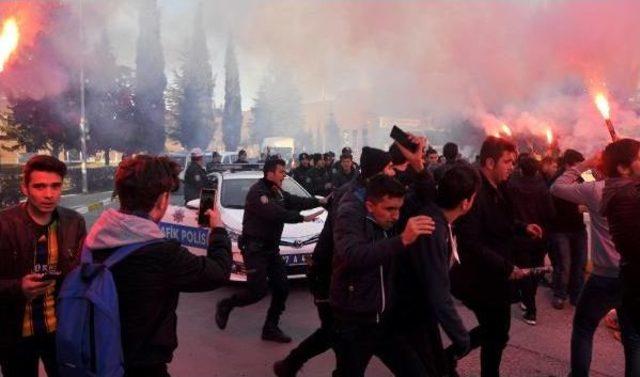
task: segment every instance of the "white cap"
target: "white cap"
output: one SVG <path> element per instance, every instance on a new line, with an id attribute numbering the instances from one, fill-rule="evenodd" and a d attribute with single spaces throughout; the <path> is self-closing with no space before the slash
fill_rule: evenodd
<path id="1" fill-rule="evenodd" d="M 193 148 L 190 153 L 191 157 L 203 157 L 203 153 L 201 149 L 199 148 Z"/>

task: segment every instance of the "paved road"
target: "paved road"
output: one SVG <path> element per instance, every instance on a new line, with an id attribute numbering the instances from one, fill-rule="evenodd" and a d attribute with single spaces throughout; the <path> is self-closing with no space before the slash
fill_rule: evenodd
<path id="1" fill-rule="evenodd" d="M 287 355 L 288 351 L 318 326 L 317 316 L 304 282 L 294 282 L 283 320 L 283 327 L 294 339 L 294 343 L 285 346 L 261 341 L 259 335 L 268 304 L 267 298 L 254 306 L 235 310 L 225 331 L 217 330 L 213 321 L 215 301 L 239 288 L 239 286 L 224 287 L 212 292 L 182 295 L 178 311 L 179 322 L 178 326 L 179 346 L 170 368 L 172 376 L 218 376 L 222 377 L 247 376 L 271 376 L 271 363 Z M 529 326 L 520 320 L 521 313 L 517 305 L 513 306 L 513 322 L 510 341 L 503 358 L 502 371 L 503 376 L 516 377 L 563 377 L 567 375 L 569 362 L 569 343 L 573 308 L 558 311 L 551 308 L 549 289 L 541 289 L 538 294 L 539 316 L 537 326 Z M 602 325 L 595 334 L 592 376 L 603 377 L 618 377 L 624 375 L 624 363 L 621 344 L 613 339 L 609 330 Z M 64 197 L 63 204 L 70 207 L 88 207 L 93 203 L 92 210 L 84 215 L 90 227 L 102 209 L 94 204 L 111 197 L 111 192 Z M 334 364 L 333 355 L 329 352 L 307 363 L 300 375 L 306 377 L 329 376 Z M 479 351 L 474 351 L 459 364 L 459 371 L 462 376 L 479 376 Z M 391 375 L 375 358 L 367 371 L 367 376 L 378 377 Z M 468 327 L 476 324 L 472 314 L 461 306 L 460 310 Z M 181 197 L 173 195 L 172 203 L 181 203 Z M 116 202 L 106 205 L 116 207 Z"/>

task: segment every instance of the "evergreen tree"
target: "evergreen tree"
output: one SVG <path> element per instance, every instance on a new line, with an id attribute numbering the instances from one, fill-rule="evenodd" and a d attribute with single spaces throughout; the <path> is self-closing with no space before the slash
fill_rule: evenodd
<path id="1" fill-rule="evenodd" d="M 260 142 L 264 137 L 277 136 L 289 136 L 296 138 L 296 148 L 300 150 L 305 147 L 311 147 L 311 136 L 303 127 L 301 97 L 298 90 L 288 72 L 280 69 L 265 77 L 259 89 L 255 104 L 254 111 L 255 123 L 251 134 L 254 142 Z"/>
<path id="2" fill-rule="evenodd" d="M 341 136 L 341 132 L 336 120 L 333 112 L 331 112 L 325 124 L 324 130 L 325 146 L 326 150 L 330 150 L 337 151 L 341 150 L 342 146 Z"/>
<path id="3" fill-rule="evenodd" d="M 222 124 L 224 134 L 223 139 L 227 150 L 232 151 L 237 150 L 240 139 L 242 123 L 242 117 L 241 98 L 238 67 L 233 42 L 230 38 L 227 48 L 225 59 L 225 100 Z"/>
<path id="4" fill-rule="evenodd" d="M 164 150 L 166 134 L 164 121 L 165 111 L 164 92 L 168 83 L 164 72 L 164 60 L 160 37 L 159 11 L 155 0 L 142 0 L 139 11 L 139 28 L 140 32 L 137 42 L 135 100 L 136 111 L 135 113 L 136 123 L 140 125 L 140 132 L 136 133 L 137 138 L 134 142 L 141 150 L 145 150 L 151 153 L 158 153 Z"/>

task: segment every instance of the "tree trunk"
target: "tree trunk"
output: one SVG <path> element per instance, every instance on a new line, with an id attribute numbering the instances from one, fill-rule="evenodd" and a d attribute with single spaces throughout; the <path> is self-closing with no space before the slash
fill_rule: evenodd
<path id="1" fill-rule="evenodd" d="M 110 148 L 106 148 L 104 151 L 105 155 L 104 156 L 104 161 L 106 166 L 109 166 L 110 164 Z"/>

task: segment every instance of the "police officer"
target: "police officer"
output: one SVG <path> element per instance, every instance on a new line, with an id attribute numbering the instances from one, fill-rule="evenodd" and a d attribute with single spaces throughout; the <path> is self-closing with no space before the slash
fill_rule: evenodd
<path id="1" fill-rule="evenodd" d="M 291 173 L 292 177 L 310 193 L 313 194 L 313 185 L 312 178 L 310 174 L 311 172 L 310 159 L 308 153 L 299 153 L 299 159 L 300 165 L 294 169 L 293 169 Z"/>
<path id="2" fill-rule="evenodd" d="M 321 214 L 322 210 L 303 217 L 298 211 L 317 207 L 327 201 L 314 198 L 304 198 L 292 195 L 282 189 L 282 183 L 286 175 L 285 169 L 286 163 L 283 159 L 268 159 L 263 166 L 264 178 L 255 183 L 248 192 L 245 205 L 242 236 L 239 242 L 247 272 L 247 289 L 217 302 L 216 323 L 221 330 L 226 327 L 231 310 L 235 307 L 244 307 L 257 302 L 266 296 L 269 286 L 271 287 L 272 299 L 263 328 L 262 335 L 263 340 L 285 343 L 292 341 L 278 326 L 280 316 L 285 308 L 285 302 L 288 295 L 288 285 L 285 264 L 279 253 L 279 243 L 285 223 L 297 223 L 305 221 L 312 221 Z"/>
<path id="3" fill-rule="evenodd" d="M 222 157 L 217 151 L 213 151 L 215 152 L 212 152 L 212 161 L 208 162 L 206 166 L 206 171 L 208 172 L 212 172 L 218 170 L 220 170 Z"/>
<path id="4" fill-rule="evenodd" d="M 234 163 L 239 164 L 249 163 L 247 156 L 247 152 L 243 149 L 239 151 L 238 156 L 238 157 Z"/>
<path id="5" fill-rule="evenodd" d="M 331 191 L 332 187 L 330 175 L 325 166 L 325 161 L 322 154 L 318 153 L 313 155 L 314 166 L 311 170 L 310 175 L 312 179 L 313 186 L 313 190 L 312 194 L 315 195 L 327 196 Z"/>
<path id="6" fill-rule="evenodd" d="M 185 173 L 184 182 L 184 194 L 185 204 L 194 199 L 199 198 L 201 189 L 207 185 L 207 176 L 203 160 L 203 151 L 199 148 L 193 148 L 190 154 L 191 161 Z"/>

